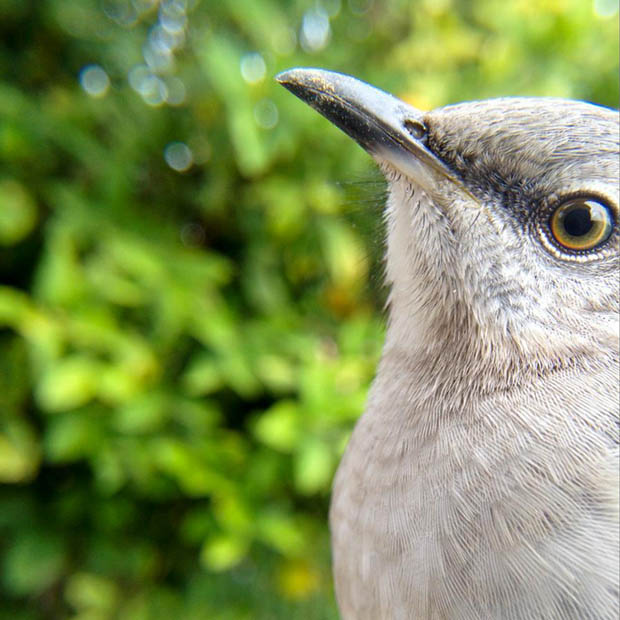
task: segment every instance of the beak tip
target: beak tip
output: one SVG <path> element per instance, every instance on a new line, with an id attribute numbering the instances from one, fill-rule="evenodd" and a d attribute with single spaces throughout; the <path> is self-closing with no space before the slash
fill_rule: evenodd
<path id="1" fill-rule="evenodd" d="M 299 68 L 292 68 L 280 72 L 273 77 L 279 83 L 285 86 L 302 82 L 307 77 L 311 70 Z"/>
<path id="2" fill-rule="evenodd" d="M 286 84 L 289 80 L 291 70 L 286 70 L 280 72 L 274 76 L 275 81 L 282 85 Z"/>
<path id="3" fill-rule="evenodd" d="M 308 68 L 293 68 L 280 72 L 273 77 L 278 83 L 306 103 L 314 107 L 312 102 L 316 97 L 320 98 L 320 94 L 325 88 L 325 80 L 320 78 L 329 72 L 318 69 Z"/>
<path id="4" fill-rule="evenodd" d="M 274 77 L 275 81 L 288 90 L 297 96 L 303 99 L 302 94 L 304 82 L 303 76 L 304 70 L 298 69 L 290 69 L 278 73 Z"/>
<path id="5" fill-rule="evenodd" d="M 317 73 L 322 71 L 319 69 L 311 69 L 299 67 L 292 69 L 286 69 L 285 71 L 281 71 L 274 76 L 274 80 L 286 88 L 291 89 L 291 87 L 309 85 L 316 79 Z"/>

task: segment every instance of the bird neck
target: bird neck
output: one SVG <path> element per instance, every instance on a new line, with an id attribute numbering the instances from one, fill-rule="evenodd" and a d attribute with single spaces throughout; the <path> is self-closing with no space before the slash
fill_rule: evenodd
<path id="1" fill-rule="evenodd" d="M 425 313 L 414 319 L 400 307 L 391 313 L 382 358 L 378 371 L 377 381 L 392 383 L 385 386 L 388 392 L 406 393 L 422 409 L 434 410 L 438 401 L 445 410 L 461 411 L 475 401 L 495 392 L 507 392 L 542 382 L 559 373 L 593 372 L 618 365 L 618 336 L 594 341 L 577 337 L 553 340 L 545 333 L 516 335 L 498 330 L 491 331 L 480 326 L 461 308 L 453 308 L 447 313 Z"/>

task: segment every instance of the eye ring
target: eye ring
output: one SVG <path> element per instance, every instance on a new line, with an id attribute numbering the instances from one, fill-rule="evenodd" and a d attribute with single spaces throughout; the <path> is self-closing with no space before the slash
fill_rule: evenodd
<path id="1" fill-rule="evenodd" d="M 602 202 L 594 198 L 578 197 L 566 201 L 559 205 L 553 212 L 549 220 L 549 226 L 554 241 L 560 248 L 573 252 L 583 252 L 595 249 L 609 239 L 613 230 L 614 222 L 610 209 Z"/>

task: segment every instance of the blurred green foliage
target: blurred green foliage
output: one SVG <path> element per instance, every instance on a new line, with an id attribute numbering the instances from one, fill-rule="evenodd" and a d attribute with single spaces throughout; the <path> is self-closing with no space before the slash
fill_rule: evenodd
<path id="1" fill-rule="evenodd" d="M 270 79 L 276 71 L 296 65 L 315 65 L 353 73 L 425 108 L 466 99 L 515 94 L 560 95 L 616 106 L 618 95 L 617 2 L 605 0 L 478 0 L 203 0 L 0 0 L 0 582 L 1 618 L 336 618 L 330 578 L 326 518 L 330 480 L 353 423 L 360 413 L 382 343 L 380 208 L 382 189 L 365 153 Z"/>

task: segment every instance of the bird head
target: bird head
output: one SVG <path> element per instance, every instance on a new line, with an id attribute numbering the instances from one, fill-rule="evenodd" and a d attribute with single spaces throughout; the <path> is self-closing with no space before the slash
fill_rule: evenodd
<path id="1" fill-rule="evenodd" d="M 386 274 L 390 287 L 390 317 L 385 350 L 417 351 L 442 346 L 457 355 L 494 356 L 500 351 L 533 367 L 565 364 L 584 353 L 618 355 L 619 121 L 618 112 L 583 102 L 551 98 L 506 98 L 457 104 L 424 113 L 388 94 L 354 78 L 337 73 L 315 69 L 293 69 L 279 74 L 275 79 L 356 140 L 375 159 L 388 181 Z"/>

